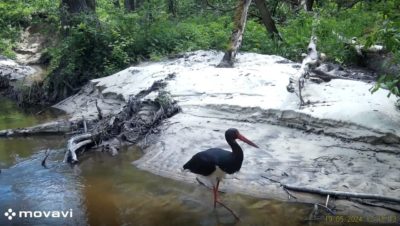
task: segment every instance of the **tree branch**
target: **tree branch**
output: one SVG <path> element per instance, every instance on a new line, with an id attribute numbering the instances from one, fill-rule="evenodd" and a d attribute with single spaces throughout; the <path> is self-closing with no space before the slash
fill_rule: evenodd
<path id="1" fill-rule="evenodd" d="M 374 194 L 362 193 L 349 192 L 345 192 L 330 190 L 321 189 L 297 186 L 292 185 L 282 184 L 284 188 L 295 191 L 311 193 L 322 195 L 329 195 L 333 196 L 351 198 L 370 199 L 389 202 L 400 203 L 400 199 L 398 198 L 393 198 L 391 197 Z"/>

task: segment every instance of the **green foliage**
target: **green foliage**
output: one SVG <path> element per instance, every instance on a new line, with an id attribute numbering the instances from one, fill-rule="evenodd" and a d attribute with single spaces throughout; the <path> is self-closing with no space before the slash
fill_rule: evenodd
<path id="1" fill-rule="evenodd" d="M 399 86 L 400 82 L 400 76 L 386 75 L 382 75 L 378 80 L 376 85 L 371 89 L 371 92 L 376 92 L 378 89 L 383 88 L 388 89 L 389 91 L 388 96 L 389 98 L 391 94 L 397 95 L 395 96 L 400 96 Z"/>
<path id="2" fill-rule="evenodd" d="M 201 49 L 209 49 L 226 50 L 232 29 L 233 11 L 218 10 L 202 7 L 200 0 L 188 0 L 176 1 L 177 16 L 173 16 L 168 10 L 167 1 L 150 0 L 144 1 L 140 8 L 133 12 L 126 12 L 121 1 L 121 8 L 116 8 L 111 0 L 98 0 L 95 14 L 79 15 L 73 18 L 74 24 L 66 28 L 61 27 L 59 1 L 49 0 L 8 0 L 0 2 L 0 54 L 10 57 L 14 56 L 13 47 L 22 29 L 33 24 L 51 24 L 52 28 L 57 31 L 52 34 L 57 41 L 54 46 L 49 47 L 46 54 L 50 60 L 49 75 L 46 81 L 48 91 L 53 100 L 62 98 L 72 93 L 90 79 L 109 75 L 143 60 L 160 60 L 167 56 L 183 52 Z M 253 8 L 248 20 L 241 50 L 269 54 L 281 55 L 292 60 L 301 61 L 301 53 L 306 52 L 306 46 L 313 30 L 318 37 L 318 49 L 329 57 L 330 61 L 346 64 L 354 64 L 355 52 L 346 45 L 344 41 L 356 37 L 360 44 L 367 45 L 382 44 L 394 54 L 395 63 L 399 63 L 400 56 L 399 7 L 398 0 L 375 1 L 363 1 L 348 9 L 338 7 L 335 0 L 320 1 L 314 9 L 318 16 L 293 8 L 287 1 L 270 0 L 266 1 L 272 12 L 283 41 L 272 40 L 258 17 L 252 16 L 258 11 Z M 397 76 L 387 75 L 380 80 L 379 87 L 386 87 L 398 96 L 395 86 L 399 88 Z M 237 0 L 209 0 L 217 9 L 232 9 Z"/>
<path id="3" fill-rule="evenodd" d="M 371 46 L 375 44 L 380 44 L 384 46 L 384 48 L 392 54 L 391 59 L 383 66 L 388 68 L 393 67 L 400 68 L 400 14 L 398 13 L 400 9 L 400 1 L 396 0 L 386 1 L 382 3 L 374 5 L 375 9 L 379 11 L 381 16 L 380 23 L 366 38 L 366 46 Z M 392 94 L 400 98 L 400 74 L 384 74 L 379 77 L 377 84 L 376 84 L 371 91 L 373 92 L 377 91 L 381 87 L 385 88 L 389 90 L 388 97 Z"/>
<path id="4" fill-rule="evenodd" d="M 26 1 L 16 0 L 9 0 L 5 1 L 0 1 L 0 55 L 4 55 L 11 58 L 15 58 L 15 54 L 12 49 L 14 47 L 14 43 L 18 40 L 20 34 L 23 28 L 35 23 L 54 23 L 58 19 L 57 12 L 58 8 L 54 0 L 40 0 L 32 1 L 24 0 Z"/>
<path id="5" fill-rule="evenodd" d="M 96 16 L 91 14 L 87 15 L 81 15 L 79 19 L 80 23 L 72 26 L 64 30 L 67 34 L 61 43 L 54 48 L 50 49 L 50 54 L 52 59 L 50 67 L 51 73 L 48 79 L 49 92 L 53 98 L 57 99 L 75 92 L 79 87 L 90 79 L 107 75 L 108 72 L 114 72 L 116 67 L 119 68 L 125 60 L 118 50 L 118 48 L 114 48 L 114 34 L 109 27 L 98 23 Z"/>

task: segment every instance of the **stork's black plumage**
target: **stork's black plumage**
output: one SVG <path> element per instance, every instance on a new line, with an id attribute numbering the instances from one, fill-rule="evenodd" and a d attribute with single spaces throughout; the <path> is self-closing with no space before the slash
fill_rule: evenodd
<path id="1" fill-rule="evenodd" d="M 200 152 L 194 155 L 182 168 L 189 170 L 193 173 L 201 175 L 207 177 L 210 181 L 213 186 L 214 198 L 214 207 L 216 206 L 218 189 L 219 183 L 223 178 L 225 173 L 232 174 L 240 170 L 243 160 L 243 152 L 241 148 L 236 141 L 237 138 L 249 144 L 250 145 L 258 148 L 258 146 L 240 134 L 238 130 L 234 128 L 230 128 L 225 133 L 225 138 L 228 143 L 232 148 L 232 152 L 218 148 L 212 148 L 205 151 Z"/>

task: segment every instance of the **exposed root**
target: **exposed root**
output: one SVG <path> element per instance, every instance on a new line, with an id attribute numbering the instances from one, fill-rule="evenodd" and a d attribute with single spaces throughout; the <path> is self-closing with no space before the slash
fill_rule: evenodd
<path id="1" fill-rule="evenodd" d="M 67 149 L 67 151 L 64 158 L 64 162 L 67 162 L 74 163 L 78 162 L 77 153 L 79 151 L 89 145 L 93 145 L 94 143 L 93 135 L 89 133 L 85 133 L 87 134 L 82 134 L 74 136 L 68 140 Z"/>
<path id="2" fill-rule="evenodd" d="M 154 100 L 142 100 L 138 97 L 134 97 L 129 100 L 127 104 L 121 112 L 115 115 L 106 116 L 102 115 L 101 111 L 98 107 L 98 118 L 102 119 L 98 121 L 92 121 L 92 126 L 85 126 L 87 122 L 83 119 L 83 125 L 88 132 L 81 135 L 73 136 L 68 142 L 68 153 L 65 158 L 65 161 L 74 163 L 78 162 L 77 151 L 87 146 L 93 146 L 100 143 L 104 143 L 103 150 L 107 151 L 113 156 L 118 154 L 118 148 L 109 141 L 116 139 L 117 138 L 120 146 L 122 142 L 136 143 L 140 140 L 144 138 L 150 133 L 157 131 L 155 128 L 164 118 L 170 117 L 177 113 L 180 109 L 176 102 L 170 99 L 169 95 L 167 93 L 160 91 L 158 97 Z M 157 89 L 163 87 L 159 80 L 156 85 L 154 85 L 149 89 Z M 142 92 L 139 96 L 142 97 Z"/>

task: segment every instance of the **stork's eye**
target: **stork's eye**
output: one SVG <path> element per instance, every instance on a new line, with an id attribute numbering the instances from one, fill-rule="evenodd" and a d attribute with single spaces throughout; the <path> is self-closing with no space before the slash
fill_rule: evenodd
<path id="1" fill-rule="evenodd" d="M 235 131 L 235 136 L 238 137 L 239 137 L 240 134 L 239 131 Z"/>

